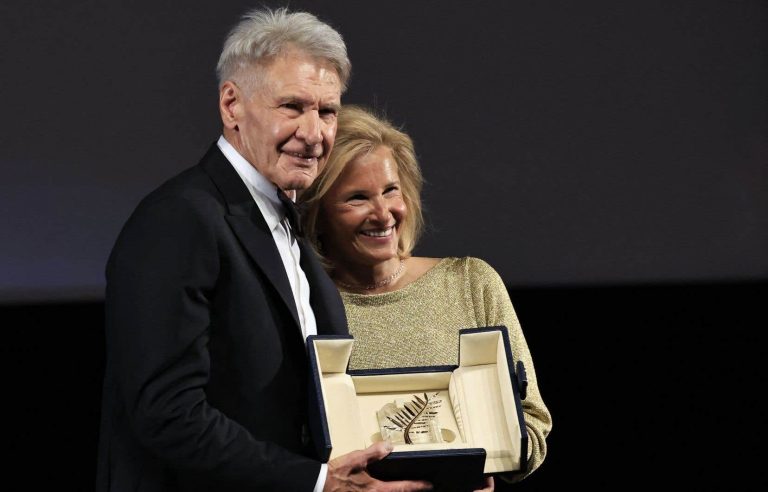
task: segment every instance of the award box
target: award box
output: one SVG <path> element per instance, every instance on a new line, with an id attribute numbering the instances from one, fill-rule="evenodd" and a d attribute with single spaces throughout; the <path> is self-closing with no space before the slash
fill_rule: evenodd
<path id="1" fill-rule="evenodd" d="M 382 460 L 370 463 L 368 473 L 382 480 L 428 480 L 439 490 L 465 491 L 481 488 L 485 474 L 519 472 L 527 469 L 528 439 L 521 403 L 525 396 L 527 381 L 522 362 L 514 365 L 506 326 L 460 329 L 458 366 L 428 366 L 364 370 L 347 370 L 354 342 L 353 336 L 309 336 L 307 342 L 310 365 L 310 428 L 319 458 L 325 462 L 352 451 L 364 449 L 382 438 L 382 433 L 402 422 L 396 418 L 384 429 L 376 413 L 389 403 L 409 407 L 407 416 L 420 412 L 420 402 L 431 399 L 439 405 L 423 412 L 434 414 L 442 442 L 414 443 L 395 443 L 393 452 Z"/>

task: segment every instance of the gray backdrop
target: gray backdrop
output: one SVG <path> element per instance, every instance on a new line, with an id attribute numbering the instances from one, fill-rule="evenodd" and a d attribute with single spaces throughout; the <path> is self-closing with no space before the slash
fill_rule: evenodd
<path id="1" fill-rule="evenodd" d="M 423 195 L 429 228 L 416 253 L 429 256 L 474 255 L 491 262 L 510 286 L 601 285 L 678 282 L 766 280 L 768 271 L 768 3 L 761 1 L 676 0 L 491 2 L 357 1 L 290 1 L 291 7 L 309 10 L 336 27 L 348 43 L 354 73 L 344 101 L 380 108 L 414 137 L 427 184 Z M 226 33 L 244 11 L 258 4 L 240 1 L 218 2 L 4 0 L 0 5 L 0 106 L 3 110 L 0 157 L 0 302 L 101 298 L 105 260 L 122 225 L 140 198 L 168 177 L 194 164 L 219 133 L 214 67 Z"/>

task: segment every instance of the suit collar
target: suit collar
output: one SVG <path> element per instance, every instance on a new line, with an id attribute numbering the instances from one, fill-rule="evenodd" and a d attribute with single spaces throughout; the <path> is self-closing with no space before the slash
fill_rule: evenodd
<path id="1" fill-rule="evenodd" d="M 256 203 L 270 229 L 273 230 L 285 216 L 284 206 L 278 198 L 278 188 L 265 177 L 240 154 L 222 135 L 217 142 L 218 147 L 243 181 Z"/>
<path id="2" fill-rule="evenodd" d="M 247 188 L 238 174 L 215 143 L 213 143 L 208 150 L 202 159 L 200 164 L 205 172 L 209 175 L 215 185 L 223 197 L 227 206 L 228 214 L 236 216 L 250 216 L 255 205 L 254 200 Z"/>

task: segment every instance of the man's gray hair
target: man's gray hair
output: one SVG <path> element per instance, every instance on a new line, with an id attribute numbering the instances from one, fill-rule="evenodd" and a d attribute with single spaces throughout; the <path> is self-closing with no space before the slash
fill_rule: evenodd
<path id="1" fill-rule="evenodd" d="M 245 88 L 252 87 L 254 81 L 250 80 L 255 74 L 248 75 L 248 79 L 243 79 L 243 71 L 252 68 L 261 61 L 271 58 L 290 48 L 296 48 L 315 58 L 327 61 L 334 67 L 340 80 L 343 92 L 346 88 L 351 71 L 351 66 L 342 36 L 334 29 L 308 12 L 288 12 L 286 7 L 273 10 L 266 8 L 253 10 L 244 15 L 242 19 L 230 32 L 226 40 L 217 65 L 217 74 L 220 87 L 226 80 L 232 80 Z"/>

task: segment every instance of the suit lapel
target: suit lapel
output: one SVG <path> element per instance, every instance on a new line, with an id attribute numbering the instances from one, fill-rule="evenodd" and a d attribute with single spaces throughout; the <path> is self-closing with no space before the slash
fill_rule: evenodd
<path id="1" fill-rule="evenodd" d="M 271 233 L 268 228 L 256 205 L 254 204 L 252 216 L 243 216 L 229 215 L 226 219 L 250 256 L 275 287 L 283 301 L 289 309 L 297 326 L 299 326 L 299 322 L 297 310 L 288 278 L 281 258 Z"/>
<path id="2" fill-rule="evenodd" d="M 299 244 L 301 252 L 301 267 L 307 277 L 310 287 L 310 302 L 316 319 L 318 335 L 327 335 L 331 334 L 348 335 L 348 326 L 344 307 L 337 289 L 325 271 L 311 247 L 307 245 L 305 239 L 300 239 Z"/>
<path id="3" fill-rule="evenodd" d="M 278 250 L 272 235 L 258 207 L 243 181 L 221 152 L 215 142 L 202 160 L 202 166 L 222 194 L 227 204 L 228 210 L 227 221 L 244 248 L 258 267 L 270 281 L 291 313 L 296 325 L 300 327 L 297 310 L 288 278 Z"/>

